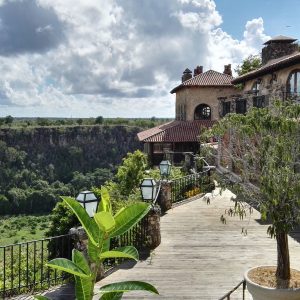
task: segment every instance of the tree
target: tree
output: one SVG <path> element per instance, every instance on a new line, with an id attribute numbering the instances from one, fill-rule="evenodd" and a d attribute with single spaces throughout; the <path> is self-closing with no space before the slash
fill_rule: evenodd
<path id="1" fill-rule="evenodd" d="M 11 125 L 13 122 L 14 118 L 10 115 L 9 115 L 5 117 L 5 123 L 9 125 Z"/>
<path id="2" fill-rule="evenodd" d="M 290 266 L 288 241 L 287 234 L 300 222 L 300 202 L 299 198 L 300 190 L 300 138 L 299 134 L 300 130 L 300 106 L 295 104 L 278 102 L 274 107 L 261 109 L 252 109 L 247 115 L 235 114 L 230 114 L 220 121 L 212 130 L 210 134 L 216 136 L 228 136 L 229 142 L 220 147 L 224 150 L 221 157 L 227 161 L 231 160 L 235 170 L 239 175 L 239 179 L 234 182 L 228 179 L 228 174 L 223 174 L 222 179 L 224 185 L 235 191 L 238 197 L 235 201 L 235 212 L 244 217 L 246 206 L 240 199 L 246 199 L 249 205 L 259 209 L 263 220 L 269 219 L 271 223 L 268 229 L 268 234 L 276 239 L 277 245 L 277 267 L 276 276 L 284 280 L 290 279 Z"/>
<path id="3" fill-rule="evenodd" d="M 39 116 L 36 120 L 37 125 L 42 126 L 48 126 L 52 123 L 48 120 L 50 119 L 44 118 L 40 118 Z"/>
<path id="4" fill-rule="evenodd" d="M 240 66 L 239 64 L 235 70 L 238 74 L 240 76 L 247 73 L 257 69 L 261 67 L 261 58 L 258 56 L 251 55 L 245 59 Z"/>
<path id="5" fill-rule="evenodd" d="M 134 153 L 128 153 L 126 157 L 123 160 L 122 165 L 118 169 L 116 176 L 117 182 L 119 186 L 121 194 L 128 196 L 133 190 L 133 189 L 138 187 L 140 183 L 143 178 L 144 172 L 147 167 L 147 157 L 144 153 L 137 149 Z"/>
<path id="6" fill-rule="evenodd" d="M 97 118 L 96 116 L 95 123 L 96 124 L 103 124 L 104 119 L 103 118 L 102 116 L 98 116 Z"/>
<path id="7" fill-rule="evenodd" d="M 50 237 L 68 234 L 70 228 L 79 226 L 79 222 L 76 216 L 68 207 L 65 202 L 61 201 L 57 203 L 50 216 L 51 220 L 50 226 L 47 232 L 46 231 L 46 236 Z"/>

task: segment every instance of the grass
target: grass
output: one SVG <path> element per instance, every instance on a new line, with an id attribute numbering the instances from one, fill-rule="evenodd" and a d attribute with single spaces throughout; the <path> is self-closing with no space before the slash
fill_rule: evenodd
<path id="1" fill-rule="evenodd" d="M 21 216 L 5 216 L 0 219 L 0 246 L 2 246 L 24 242 L 32 240 L 36 240 L 45 237 L 45 233 L 49 227 L 50 221 L 50 216 L 46 215 L 40 216 L 23 215 Z"/>

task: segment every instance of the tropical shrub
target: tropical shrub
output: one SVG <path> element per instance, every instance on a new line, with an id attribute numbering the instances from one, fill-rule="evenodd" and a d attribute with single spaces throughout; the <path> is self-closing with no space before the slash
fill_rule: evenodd
<path id="1" fill-rule="evenodd" d="M 75 199 L 68 197 L 63 197 L 63 200 L 66 204 L 74 213 L 87 233 L 88 239 L 88 261 L 81 252 L 74 249 L 72 255 L 72 260 L 61 258 L 57 258 L 49 261 L 47 265 L 52 268 L 58 270 L 74 275 L 75 285 L 76 299 L 81 300 L 92 300 L 94 293 L 94 287 L 98 271 L 105 260 L 113 258 L 125 258 L 138 260 L 138 250 L 132 246 L 126 246 L 110 250 L 110 239 L 122 235 L 141 220 L 150 210 L 150 206 L 146 203 L 141 202 L 134 204 L 122 209 L 113 216 L 108 191 L 103 187 L 101 195 L 101 201 L 97 212 L 94 216 L 94 218 L 90 218 L 85 210 Z M 133 290 L 142 290 L 158 294 L 157 290 L 151 284 L 138 281 L 129 281 L 110 284 L 100 288 L 101 295 L 100 299 L 105 300 L 110 300 L 121 299 L 124 293 Z M 41 296 L 36 296 L 36 299 L 48 299 Z"/>

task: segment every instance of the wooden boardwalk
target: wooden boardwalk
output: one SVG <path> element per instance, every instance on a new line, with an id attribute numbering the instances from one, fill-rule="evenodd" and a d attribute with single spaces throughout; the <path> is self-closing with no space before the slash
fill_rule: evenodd
<path id="1" fill-rule="evenodd" d="M 251 217 L 241 221 L 238 217 L 227 218 L 227 224 L 223 225 L 220 221 L 220 216 L 224 214 L 224 210 L 229 208 L 231 193 L 227 191 L 220 195 L 213 197 L 209 206 L 202 198 L 196 200 L 174 208 L 161 218 L 161 225 L 162 243 L 151 255 L 147 260 L 138 262 L 133 266 L 120 269 L 101 281 L 98 286 L 118 281 L 131 280 L 142 280 L 152 283 L 160 291 L 160 296 L 154 296 L 144 293 L 129 293 L 123 299 L 168 299 L 172 300 L 193 299 L 201 300 L 218 299 L 239 283 L 243 278 L 243 273 L 250 267 L 258 265 L 276 264 L 276 245 L 275 240 L 268 238 L 266 233 L 267 225 L 258 224 L 259 213 L 255 212 Z M 290 237 L 291 266 L 300 270 L 300 246 L 294 239 Z M 242 290 L 240 289 L 232 295 L 231 299 L 242 299 Z M 245 237 L 241 233 L 242 227 L 247 228 L 248 233 Z M 246 299 L 251 299 L 248 293 Z M 99 296 L 94 298 L 99 299 Z"/>

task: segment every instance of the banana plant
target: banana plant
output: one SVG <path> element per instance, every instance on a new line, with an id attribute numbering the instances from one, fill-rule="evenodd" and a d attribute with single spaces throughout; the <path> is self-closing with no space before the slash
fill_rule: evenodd
<path id="1" fill-rule="evenodd" d="M 57 258 L 50 261 L 46 264 L 51 268 L 66 272 L 73 275 L 75 279 L 75 291 L 77 300 L 92 300 L 94 293 L 94 288 L 98 272 L 105 259 L 114 258 L 124 258 L 138 260 L 139 256 L 136 248 L 132 246 L 121 247 L 110 250 L 110 239 L 121 235 L 126 232 L 141 220 L 150 211 L 150 205 L 146 203 L 136 203 L 122 209 L 113 216 L 108 190 L 102 187 L 101 190 L 101 200 L 94 218 L 90 218 L 84 208 L 74 199 L 70 197 L 62 197 L 63 200 L 78 218 L 88 237 L 88 261 L 80 251 L 73 249 L 72 254 L 72 260 L 61 258 Z M 155 287 L 148 283 L 137 281 L 127 281 L 125 282 L 119 282 L 103 286 L 100 289 L 101 295 L 99 300 L 120 300 L 125 292 L 140 290 L 158 294 L 158 292 Z M 48 299 L 44 296 L 35 296 L 35 299 L 42 300 Z"/>

